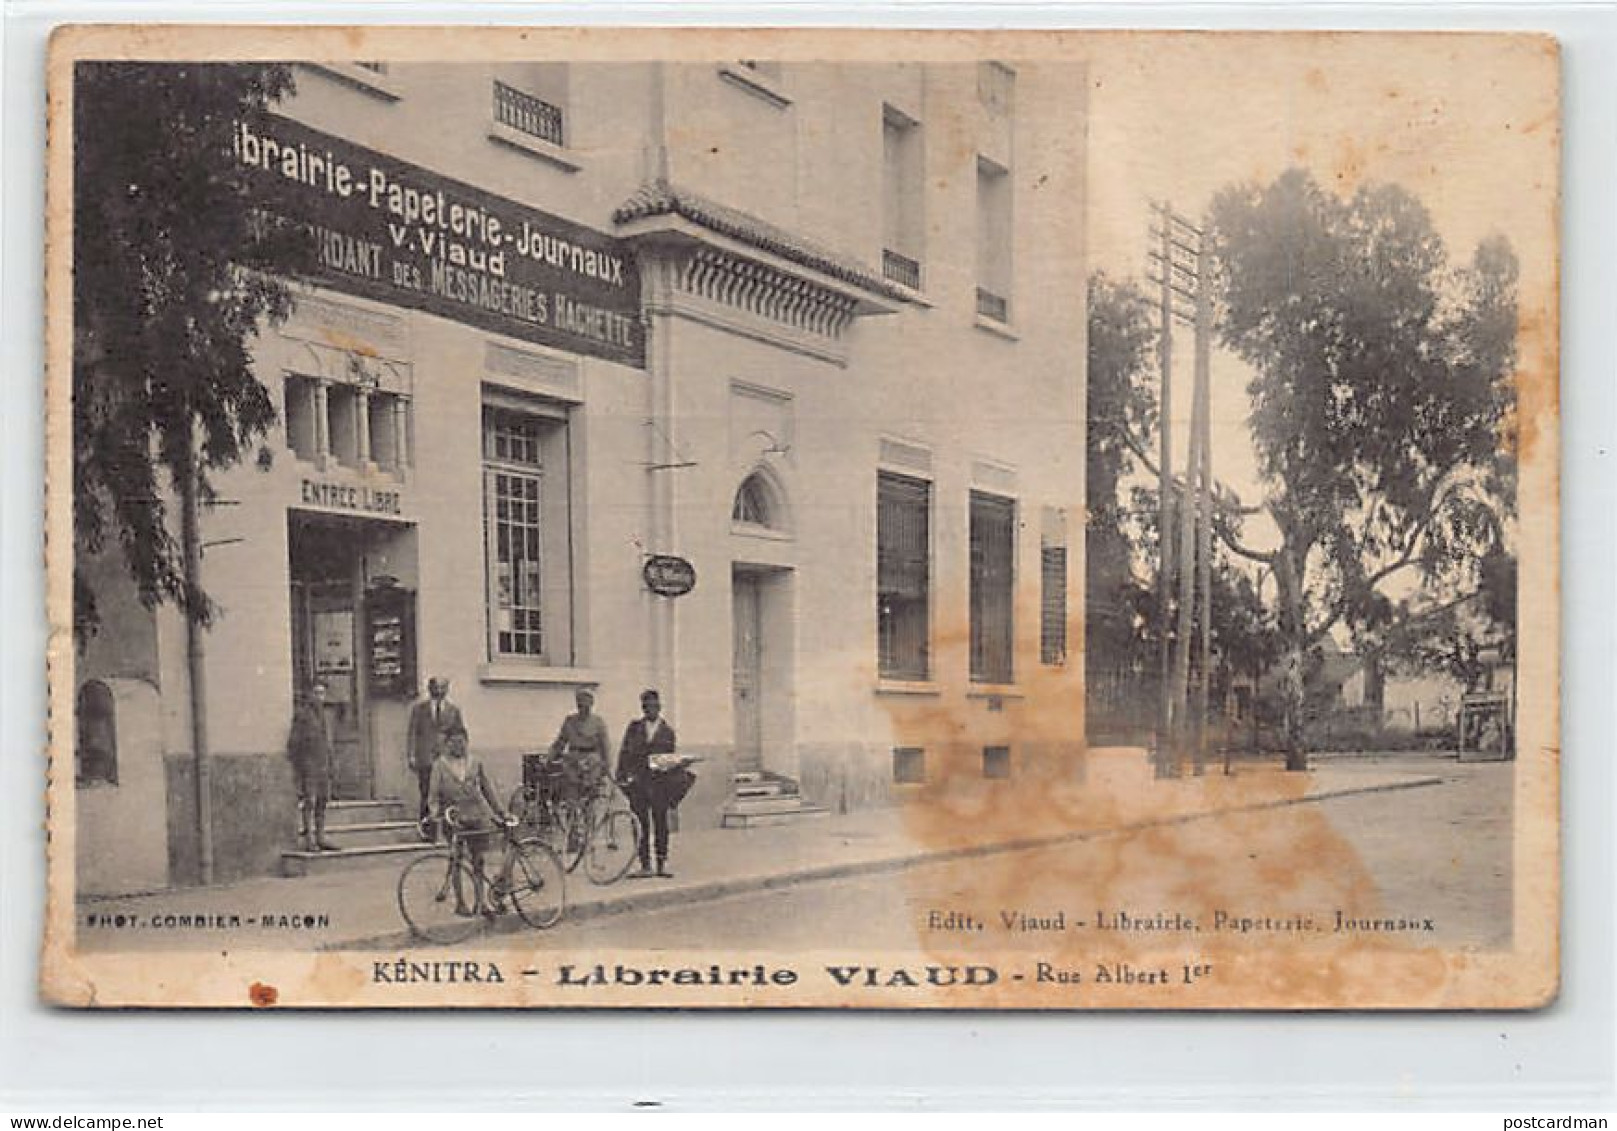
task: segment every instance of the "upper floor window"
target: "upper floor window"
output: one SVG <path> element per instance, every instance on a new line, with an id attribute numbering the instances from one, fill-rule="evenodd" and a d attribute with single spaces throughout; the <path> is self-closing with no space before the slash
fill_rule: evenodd
<path id="1" fill-rule="evenodd" d="M 387 62 L 374 60 L 361 60 L 341 61 L 330 60 L 318 62 L 308 62 L 302 65 L 314 72 L 339 81 L 349 87 L 389 103 L 398 101 L 401 96 L 401 89 Z"/>
<path id="2" fill-rule="evenodd" d="M 408 452 L 409 400 L 395 393 L 374 391 L 366 399 L 366 422 L 370 463 L 383 470 L 399 471 L 406 465 Z"/>
<path id="3" fill-rule="evenodd" d="M 771 514 L 766 492 L 757 476 L 752 476 L 742 483 L 734 498 L 731 518 L 734 523 L 766 527 L 770 525 Z"/>
<path id="4" fill-rule="evenodd" d="M 996 323 L 1009 323 L 1013 272 L 1013 236 L 1011 182 L 1008 168 L 979 155 L 977 166 L 977 314 Z"/>
<path id="5" fill-rule="evenodd" d="M 561 106 L 499 80 L 495 80 L 493 89 L 494 103 L 494 117 L 496 122 L 559 147 L 566 146 L 565 114 Z"/>
<path id="6" fill-rule="evenodd" d="M 331 462 L 357 469 L 368 466 L 398 473 L 410 464 L 411 398 L 376 386 L 378 382 L 353 383 L 288 374 L 285 379 L 283 414 L 287 445 L 298 459 L 322 465 Z"/>
<path id="7" fill-rule="evenodd" d="M 295 375 L 285 377 L 283 417 L 288 447 L 298 459 L 317 463 L 324 448 L 325 422 L 319 417 L 324 412 L 319 380 Z"/>
<path id="8" fill-rule="evenodd" d="M 733 498 L 731 516 L 732 526 L 758 531 L 769 531 L 784 534 L 789 530 L 785 505 L 779 489 L 763 471 L 755 471 L 742 482 Z"/>
<path id="9" fill-rule="evenodd" d="M 544 159 L 568 171 L 574 171 L 579 167 L 569 152 L 574 143 L 574 123 L 570 120 L 569 99 L 569 68 L 563 63 L 504 64 L 492 82 L 492 118 L 489 135 L 496 140 Z"/>
<path id="10" fill-rule="evenodd" d="M 921 127 L 918 122 L 890 106 L 883 107 L 883 272 L 888 279 L 914 289 L 921 288 L 925 222 L 923 200 L 924 168 Z"/>
<path id="11" fill-rule="evenodd" d="M 978 64 L 977 89 L 979 101 L 990 114 L 997 117 L 1009 117 L 1014 111 L 1015 71 L 1001 62 L 985 61 Z"/>
<path id="12" fill-rule="evenodd" d="M 782 64 L 778 61 L 748 59 L 723 62 L 717 66 L 719 76 L 738 89 L 745 91 L 778 108 L 783 108 L 792 103 L 783 82 L 784 76 Z"/>
<path id="13" fill-rule="evenodd" d="M 358 387 L 346 384 L 331 383 L 325 386 L 330 454 L 341 465 L 357 468 L 361 462 L 361 426 L 367 420 L 361 410 L 362 394 Z"/>

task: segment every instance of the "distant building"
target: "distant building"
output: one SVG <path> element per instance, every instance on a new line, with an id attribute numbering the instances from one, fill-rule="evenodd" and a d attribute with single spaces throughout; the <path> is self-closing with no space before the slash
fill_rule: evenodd
<path id="1" fill-rule="evenodd" d="M 216 878 L 271 872 L 291 843 L 295 817 L 284 745 L 294 692 L 318 678 L 330 685 L 340 798 L 378 804 L 413 794 L 403 755 L 406 712 L 429 674 L 449 677 L 473 741 L 505 789 L 518 784 L 520 754 L 547 746 L 584 685 L 618 737 L 645 686 L 659 687 L 685 750 L 704 757 L 684 821 L 879 804 L 943 777 L 1066 772 L 1083 744 L 1081 549 L 1084 449 L 1086 76 L 1072 65 L 728 63 L 300 65 L 296 96 L 238 132 L 238 158 L 253 169 L 267 209 L 316 232 L 322 268 L 289 321 L 260 336 L 255 363 L 282 417 L 261 458 L 217 477 L 221 504 L 204 512 L 204 580 L 221 613 L 206 637 L 208 775 Z M 116 892 L 195 880 L 199 848 L 183 625 L 172 609 L 142 611 L 105 561 L 106 625 L 81 654 L 80 888 Z M 750 804 L 732 788 L 738 771 L 774 783 Z"/>

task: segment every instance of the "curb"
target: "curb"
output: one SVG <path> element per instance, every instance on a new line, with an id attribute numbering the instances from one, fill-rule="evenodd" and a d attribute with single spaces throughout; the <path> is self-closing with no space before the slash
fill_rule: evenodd
<path id="1" fill-rule="evenodd" d="M 1128 834 L 1151 828 L 1173 827 L 1237 813 L 1258 812 L 1333 799 L 1397 791 L 1443 784 L 1443 777 L 1423 777 L 1410 780 L 1347 788 L 1109 826 L 933 851 L 923 851 L 800 869 L 791 872 L 717 880 L 680 888 L 664 888 L 623 896 L 605 896 L 567 905 L 562 925 L 627 913 L 660 909 L 678 904 L 713 902 L 737 895 L 783 889 L 805 884 L 898 871 L 927 864 L 1031 850 Z M 318 951 L 375 950 L 422 945 L 405 928 L 376 935 L 322 944 Z M 528 929 L 512 916 L 507 916 L 468 942 L 492 936 L 524 932 Z"/>

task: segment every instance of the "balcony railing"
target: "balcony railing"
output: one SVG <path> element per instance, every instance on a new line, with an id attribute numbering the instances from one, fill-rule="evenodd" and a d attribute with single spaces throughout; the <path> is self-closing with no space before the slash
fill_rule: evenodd
<path id="1" fill-rule="evenodd" d="M 919 290 L 921 286 L 921 263 L 890 249 L 883 249 L 883 273 L 886 279 L 914 290 Z"/>
<path id="2" fill-rule="evenodd" d="M 494 117 L 496 122 L 559 147 L 565 146 L 564 114 L 562 109 L 537 97 L 496 80 L 493 87 Z"/>
<path id="3" fill-rule="evenodd" d="M 977 299 L 976 303 L 977 313 L 981 316 L 1000 323 L 1008 323 L 1008 301 L 1005 297 L 978 286 L 976 293 Z"/>

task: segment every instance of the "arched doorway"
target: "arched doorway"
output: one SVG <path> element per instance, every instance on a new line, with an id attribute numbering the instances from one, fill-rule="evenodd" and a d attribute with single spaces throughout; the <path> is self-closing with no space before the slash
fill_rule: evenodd
<path id="1" fill-rule="evenodd" d="M 792 618 L 793 588 L 792 582 L 790 512 L 783 486 L 769 468 L 759 466 L 743 477 L 733 497 L 731 510 L 733 667 L 732 694 L 736 771 L 782 770 L 781 762 L 794 763 L 794 712 L 795 634 Z"/>

